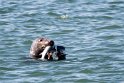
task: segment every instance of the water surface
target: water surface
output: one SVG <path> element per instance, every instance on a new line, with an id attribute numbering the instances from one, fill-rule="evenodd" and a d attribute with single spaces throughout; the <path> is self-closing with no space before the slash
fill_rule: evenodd
<path id="1" fill-rule="evenodd" d="M 0 3 L 0 64 L 0 83 L 9 83 L 13 82 L 20 83 L 120 83 L 124 82 L 124 17 L 124 0 L 43 0 L 1 0 Z M 41 61 L 33 60 L 29 58 L 29 50 L 32 42 L 36 37 L 44 36 L 53 39 L 57 45 L 62 45 L 66 47 L 67 60 L 61 61 L 44 61 L 46 62 Z"/>

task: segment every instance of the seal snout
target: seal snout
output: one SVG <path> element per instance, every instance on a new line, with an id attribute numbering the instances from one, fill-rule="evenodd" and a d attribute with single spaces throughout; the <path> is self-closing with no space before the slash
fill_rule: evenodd
<path id="1" fill-rule="evenodd" d="M 50 40 L 49 44 L 50 46 L 54 46 L 54 41 L 52 40 Z"/>

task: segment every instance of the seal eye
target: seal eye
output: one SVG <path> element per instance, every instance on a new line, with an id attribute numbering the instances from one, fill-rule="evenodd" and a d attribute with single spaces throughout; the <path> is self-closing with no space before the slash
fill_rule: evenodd
<path id="1" fill-rule="evenodd" d="M 39 42 L 43 41 L 43 39 L 42 37 L 39 41 L 41 41 Z"/>

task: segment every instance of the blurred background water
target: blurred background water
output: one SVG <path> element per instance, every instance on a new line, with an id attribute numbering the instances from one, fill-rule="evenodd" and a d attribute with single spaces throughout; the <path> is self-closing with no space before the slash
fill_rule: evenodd
<path id="1" fill-rule="evenodd" d="M 124 82 L 124 0 L 0 0 L 0 83 L 13 83 L 11 82 L 20 83 L 120 83 Z M 66 47 L 67 60 L 61 61 L 53 61 L 49 62 L 45 61 L 45 62 L 41 61 L 33 60 L 29 58 L 29 50 L 32 42 L 36 37 L 44 36 L 54 40 L 57 45 L 62 45 Z"/>

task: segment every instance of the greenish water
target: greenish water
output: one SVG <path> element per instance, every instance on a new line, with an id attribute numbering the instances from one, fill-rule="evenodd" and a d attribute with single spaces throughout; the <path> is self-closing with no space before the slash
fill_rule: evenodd
<path id="1" fill-rule="evenodd" d="M 0 0 L 0 82 L 3 83 L 14 83 L 12 82 L 19 83 L 120 83 L 124 82 L 124 0 Z M 28 55 L 31 44 L 34 39 L 41 36 L 44 36 L 53 39 L 57 45 L 62 45 L 66 47 L 67 60 L 61 61 L 39 61 L 30 59 Z"/>

